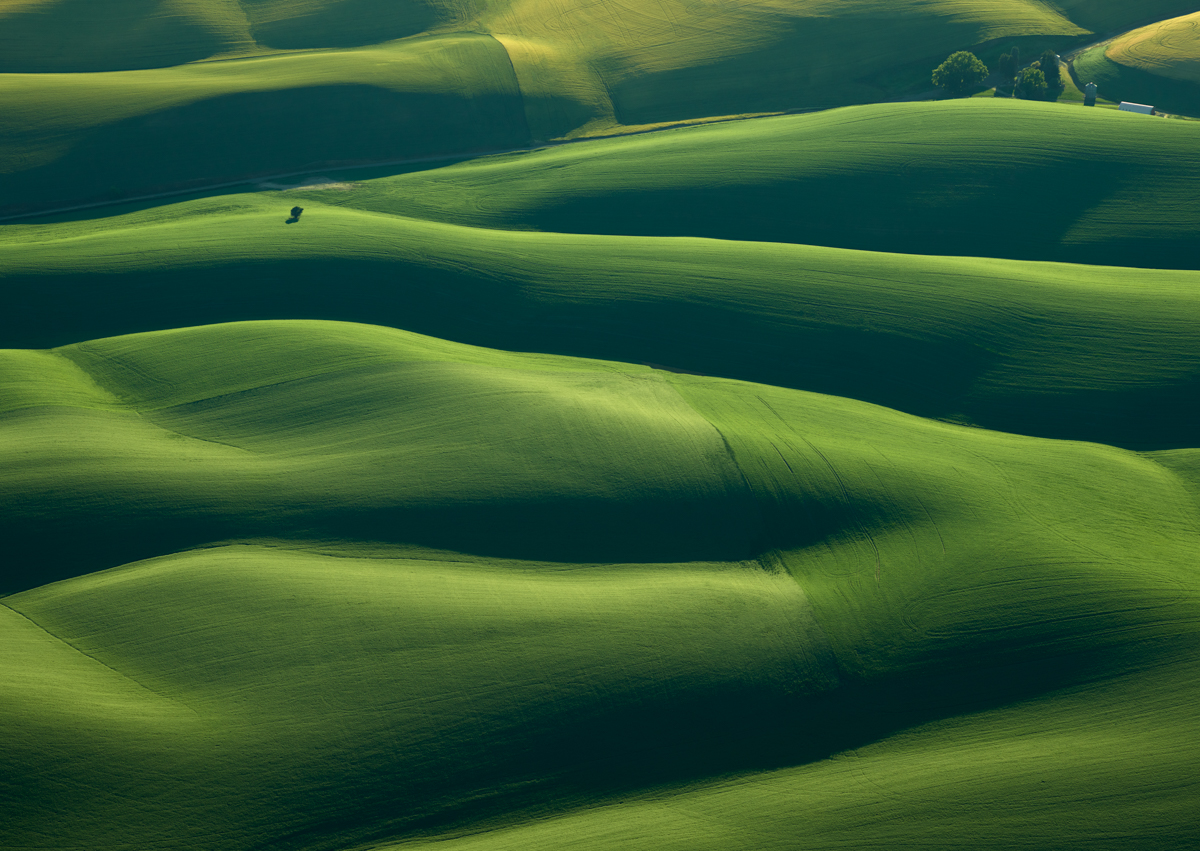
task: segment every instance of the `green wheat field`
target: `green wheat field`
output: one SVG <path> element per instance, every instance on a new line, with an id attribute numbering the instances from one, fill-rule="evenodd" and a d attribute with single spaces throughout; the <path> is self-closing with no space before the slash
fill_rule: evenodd
<path id="1" fill-rule="evenodd" d="M 1200 120 L 1200 5 L 1161 0 L 0 0 L 0 848 L 4 851 L 938 851 L 1193 851 L 1200 846 Z M 929 74 L 951 51 L 972 50 L 988 64 L 1015 46 L 1029 63 L 1047 48 L 1061 52 L 1070 91 L 1094 80 L 1106 101 L 1154 103 L 1178 119 L 997 96 L 943 97 Z"/>

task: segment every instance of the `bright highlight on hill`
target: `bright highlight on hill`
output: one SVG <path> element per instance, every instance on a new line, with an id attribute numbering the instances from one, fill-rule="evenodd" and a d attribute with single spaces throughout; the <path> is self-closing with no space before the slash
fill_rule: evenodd
<path id="1" fill-rule="evenodd" d="M 1200 18 L 1200 13 L 1195 13 L 1134 31 L 1110 45 L 1106 51 L 1107 57 L 1121 64 L 1152 70 L 1165 76 L 1191 82 L 1200 82 L 1200 35 L 1197 31 L 1197 23 Z"/>

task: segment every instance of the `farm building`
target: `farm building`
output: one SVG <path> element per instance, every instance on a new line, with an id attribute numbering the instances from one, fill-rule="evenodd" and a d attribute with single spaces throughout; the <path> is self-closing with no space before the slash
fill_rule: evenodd
<path id="1" fill-rule="evenodd" d="M 1124 111 L 1150 115 L 1155 115 L 1155 110 L 1153 106 L 1133 103 L 1129 102 L 1121 102 L 1119 106 L 1119 110 Z"/>

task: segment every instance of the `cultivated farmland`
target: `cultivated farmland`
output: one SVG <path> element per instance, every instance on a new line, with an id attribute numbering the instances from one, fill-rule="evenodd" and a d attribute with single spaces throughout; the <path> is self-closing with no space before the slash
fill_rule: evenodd
<path id="1" fill-rule="evenodd" d="M 1183 86 L 1194 5 L 1170 2 L 601 0 L 0 1 L 0 534 L 0 847 L 13 850 L 410 851 L 935 848 L 1189 851 L 1200 845 L 1200 676 L 1200 125 L 1061 103 L 929 95 L 929 71 L 952 50 L 1061 52 L 1116 37 L 1075 62 L 1159 62 Z"/>
<path id="2" fill-rule="evenodd" d="M 1154 104 L 1164 110 L 1196 115 L 1200 108 L 1200 12 L 1147 26 L 1123 35 L 1111 43 L 1091 49 L 1077 59 L 1076 68 L 1080 75 L 1098 83 L 1110 97 Z"/>

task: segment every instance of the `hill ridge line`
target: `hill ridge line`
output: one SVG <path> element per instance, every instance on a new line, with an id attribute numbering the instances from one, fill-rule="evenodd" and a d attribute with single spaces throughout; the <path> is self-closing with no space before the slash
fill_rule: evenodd
<path id="1" fill-rule="evenodd" d="M 513 82 L 519 96 L 521 104 L 521 113 L 526 135 L 532 145 L 535 141 L 532 128 L 529 122 L 527 103 L 525 94 L 521 86 L 520 79 L 510 53 L 506 45 L 490 32 L 481 32 L 476 34 L 485 36 L 497 44 L 504 53 L 510 70 L 512 74 Z"/>

